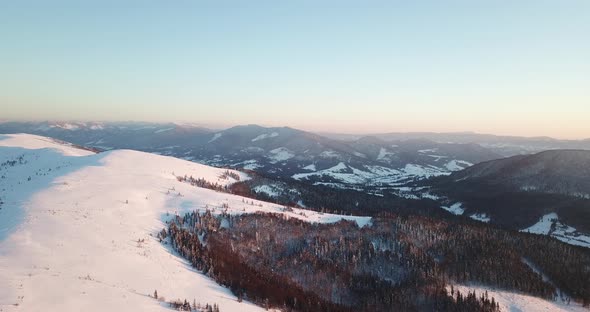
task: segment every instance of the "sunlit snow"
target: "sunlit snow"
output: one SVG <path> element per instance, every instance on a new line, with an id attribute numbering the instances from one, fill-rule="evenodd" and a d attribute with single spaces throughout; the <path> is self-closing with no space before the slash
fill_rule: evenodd
<path id="1" fill-rule="evenodd" d="M 112 151 L 96 154 L 59 143 L 47 138 L 28 135 L 0 136 L 0 163 L 16 160 L 2 169 L 2 197 L 5 201 L 0 212 L 0 226 L 3 232 L 0 242 L 0 311 L 120 311 L 132 309 L 143 311 L 169 311 L 168 307 L 159 304 L 148 295 L 156 291 L 170 300 L 180 298 L 202 303 L 219 304 L 221 311 L 262 311 L 263 309 L 245 301 L 240 303 L 235 296 L 206 276 L 191 269 L 188 263 L 155 239 L 155 234 L 165 227 L 165 220 L 192 210 L 210 210 L 214 213 L 244 214 L 258 211 L 278 213 L 310 222 L 336 222 L 343 219 L 354 220 L 360 227 L 371 223 L 371 218 L 323 214 L 296 208 L 287 211 L 281 206 L 197 187 L 177 180 L 177 176 L 186 175 L 205 179 L 212 183 L 225 184 L 234 181 L 223 176 L 225 169 L 218 169 L 174 158 L 127 150 Z M 238 173 L 242 179 L 248 179 L 244 173 Z"/>

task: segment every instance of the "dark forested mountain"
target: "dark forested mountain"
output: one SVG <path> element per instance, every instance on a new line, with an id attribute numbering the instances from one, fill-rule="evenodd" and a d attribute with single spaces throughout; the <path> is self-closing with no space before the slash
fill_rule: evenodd
<path id="1" fill-rule="evenodd" d="M 580 150 L 551 150 L 532 155 L 515 156 L 509 158 L 480 163 L 464 170 L 452 174 L 446 177 L 440 177 L 429 182 L 433 187 L 434 192 L 449 198 L 453 201 L 461 202 L 467 214 L 485 214 L 495 223 L 519 229 L 527 228 L 539 223 L 531 230 L 545 232 L 559 231 L 561 225 L 564 232 L 570 232 L 572 238 L 577 237 L 575 229 L 590 233 L 590 151 Z"/>
<path id="2" fill-rule="evenodd" d="M 467 302 L 457 298 L 455 292 L 447 286 L 454 284 L 475 284 L 527 294 L 551 300 L 573 300 L 588 306 L 590 302 L 589 274 L 590 254 L 586 249 L 573 247 L 548 238 L 496 229 L 484 224 L 447 222 L 425 217 L 401 217 L 395 214 L 373 219 L 371 226 L 359 228 L 354 222 L 344 221 L 328 225 L 313 224 L 279 215 L 261 214 L 234 216 L 227 214 L 216 217 L 208 211 L 189 213 L 183 216 L 176 216 L 158 236 L 163 243 L 168 243 L 197 269 L 204 272 L 232 290 L 240 298 L 245 298 L 268 307 L 279 307 L 289 311 L 499 311 L 498 304 L 486 296 L 473 298 Z"/>
<path id="3" fill-rule="evenodd" d="M 590 150 L 551 150 L 532 155 L 518 156 L 481 163 L 451 175 L 448 179 L 455 180 L 479 180 L 489 184 L 499 185 L 510 188 L 528 191 L 535 191 L 590 198 Z"/>
<path id="4" fill-rule="evenodd" d="M 313 183 L 341 187 L 398 184 L 445 174 L 462 169 L 478 162 L 499 158 L 498 154 L 475 144 L 438 143 L 430 140 L 402 140 L 390 142 L 373 137 L 364 137 L 351 142 L 327 138 L 316 134 L 286 127 L 268 128 L 254 125 L 240 126 L 220 131 L 215 131 L 188 125 L 139 123 L 104 123 L 80 122 L 58 123 L 47 122 L 19 123 L 0 123 L 0 133 L 30 133 L 53 137 L 80 145 L 107 150 L 127 148 L 172 156 L 217 166 L 225 166 L 254 170 L 276 178 L 301 180 Z"/>

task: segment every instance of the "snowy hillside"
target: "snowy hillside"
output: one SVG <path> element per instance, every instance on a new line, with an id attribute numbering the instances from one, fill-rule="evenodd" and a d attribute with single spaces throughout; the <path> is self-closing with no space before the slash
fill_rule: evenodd
<path id="1" fill-rule="evenodd" d="M 540 218 L 540 220 L 535 224 L 525 229 L 521 230 L 523 232 L 545 235 L 549 235 L 569 244 L 590 248 L 590 236 L 579 232 L 573 227 L 566 225 L 559 221 L 558 215 L 555 213 L 550 213 Z"/>
<path id="2" fill-rule="evenodd" d="M 559 299 L 552 302 L 535 297 L 517 293 L 504 291 L 488 287 L 477 286 L 453 285 L 454 291 L 458 291 L 464 294 L 475 291 L 478 297 L 487 293 L 489 297 L 493 297 L 500 306 L 500 311 L 513 312 L 535 312 L 539 311 L 553 312 L 576 311 L 587 311 L 589 310 L 576 303 L 572 302 L 568 303 Z"/>
<path id="3" fill-rule="evenodd" d="M 169 157 L 127 150 L 113 151 L 97 154 L 45 138 L 31 135 L 0 135 L 0 186 L 1 192 L 0 218 L 0 311 L 169 311 L 168 307 L 149 296 L 155 291 L 168 300 L 179 298 L 193 300 L 200 303 L 219 304 L 221 311 L 257 311 L 263 309 L 250 303 L 237 301 L 235 296 L 209 278 L 195 271 L 181 258 L 175 255 L 154 237 L 165 226 L 164 221 L 178 214 L 196 209 L 222 211 L 238 214 L 259 211 L 271 211 L 314 222 L 335 222 L 343 218 L 355 220 L 361 227 L 368 224 L 371 218 L 355 217 L 343 217 L 295 209 L 288 211 L 279 206 L 192 186 L 177 179 L 180 174 L 203 178 L 211 183 L 226 184 L 234 182 L 233 178 L 225 176 L 223 170 Z M 243 173 L 238 173 L 241 179 L 248 179 Z"/>

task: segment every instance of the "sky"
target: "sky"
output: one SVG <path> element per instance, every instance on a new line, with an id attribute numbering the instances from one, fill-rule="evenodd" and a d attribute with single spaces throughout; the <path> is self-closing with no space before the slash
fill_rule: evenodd
<path id="1" fill-rule="evenodd" d="M 567 138 L 590 138 L 590 0 L 452 1 L 180 1 L 52 1 L 0 1 L 0 120 L 117 120 L 189 122 L 218 127 L 253 123 L 271 126 L 287 126 L 316 131 L 359 133 L 410 131 L 472 131 L 497 134 Z"/>

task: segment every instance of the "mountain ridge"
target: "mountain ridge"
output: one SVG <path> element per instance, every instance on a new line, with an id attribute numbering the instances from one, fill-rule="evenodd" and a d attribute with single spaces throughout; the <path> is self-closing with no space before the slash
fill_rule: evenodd
<path id="1" fill-rule="evenodd" d="M 351 179 L 335 175 L 322 175 L 308 176 L 312 183 L 329 183 L 336 187 L 358 187 L 358 183 L 381 184 L 387 182 L 404 183 L 411 180 L 422 179 L 434 175 L 443 175 L 481 161 L 498 158 L 499 155 L 475 144 L 451 144 L 439 143 L 427 140 L 410 140 L 393 144 L 382 140 L 368 137 L 352 142 L 332 139 L 314 133 L 288 127 L 264 127 L 257 125 L 241 125 L 218 131 L 211 131 L 206 129 L 180 126 L 170 123 L 161 124 L 139 123 L 64 123 L 58 124 L 40 123 L 9 123 L 0 125 L 0 132 L 24 132 L 49 136 L 82 145 L 105 150 L 126 148 L 172 156 L 216 166 L 225 166 L 240 169 L 255 169 L 267 175 L 284 179 L 291 179 L 295 176 L 309 172 L 309 168 L 315 168 L 317 172 L 337 166 L 341 162 L 356 170 Z M 371 176 L 376 178 L 365 178 Z"/>

